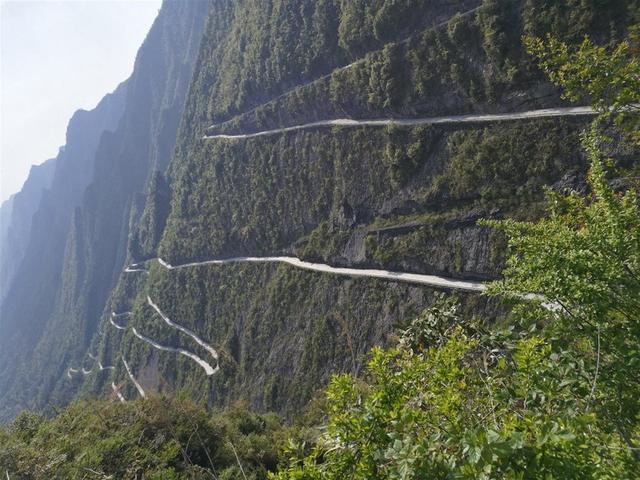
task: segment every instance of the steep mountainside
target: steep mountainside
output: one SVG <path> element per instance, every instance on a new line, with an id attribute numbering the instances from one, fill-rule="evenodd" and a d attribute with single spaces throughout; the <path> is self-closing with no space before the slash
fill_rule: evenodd
<path id="1" fill-rule="evenodd" d="M 165 2 L 138 54 L 133 73 L 122 93 L 120 112 L 112 129 L 101 135 L 99 144 L 86 129 L 92 127 L 81 117 L 93 114 L 80 111 L 70 124 L 68 150 L 73 136 L 78 135 L 84 143 L 78 142 L 74 161 L 62 162 L 66 171 L 59 169 L 59 188 L 50 192 L 52 199 L 43 201 L 31 237 L 31 255 L 26 256 L 2 310 L 2 330 L 0 350 L 2 370 L 0 381 L 2 416 L 6 417 L 27 406 L 45 406 L 49 402 L 63 402 L 73 394 L 72 386 L 63 382 L 65 367 L 70 359 L 80 359 L 84 353 L 114 282 L 125 261 L 129 223 L 138 217 L 146 182 L 153 171 L 166 169 L 171 154 L 208 6 L 206 2 Z M 52 216 L 60 220 L 53 230 L 47 223 Z"/>
<path id="2" fill-rule="evenodd" d="M 8 232 L 8 239 L 2 250 L 8 255 L 3 264 L 10 274 L 15 269 L 15 277 L 7 284 L 7 299 L 2 305 L 1 341 L 7 345 L 5 352 L 11 352 L 11 346 L 24 348 L 36 340 L 44 323 L 53 310 L 62 272 L 64 250 L 73 212 L 81 202 L 83 188 L 87 186 L 93 173 L 95 153 L 103 135 L 115 129 L 122 115 L 127 87 L 123 82 L 114 93 L 107 95 L 93 111 L 78 111 L 69 122 L 66 145 L 61 149 L 57 158 L 51 162 L 53 166 L 49 187 L 41 190 L 41 198 L 32 215 L 33 221 L 29 229 L 20 229 L 20 222 L 27 218 L 15 210 Z M 10 378 L 14 371 L 15 364 L 2 365 L 3 378 Z M 16 197 L 24 193 L 24 188 Z"/>
<path id="3" fill-rule="evenodd" d="M 303 270 L 287 264 L 246 262 L 191 265 L 182 264 L 240 256 L 263 257 L 286 255 L 337 266 L 411 272 L 482 281 L 499 277 L 505 258 L 503 237 L 476 223 L 479 218 L 537 218 L 543 211 L 543 186 L 564 190 L 582 188 L 587 163 L 579 146 L 579 133 L 589 119 L 587 115 L 414 126 L 346 126 L 309 128 L 246 139 L 205 138 L 218 133 L 250 133 L 339 118 L 425 118 L 447 114 L 514 112 L 567 105 L 523 51 L 521 35 L 549 33 L 574 43 L 587 34 L 602 44 L 623 37 L 629 24 L 640 19 L 637 1 L 602 2 L 530 0 L 441 1 L 411 0 L 220 0 L 209 3 L 167 1 L 139 54 L 118 129 L 104 137 L 97 151 L 94 175 L 73 218 L 66 242 L 62 272 L 45 315 L 29 315 L 24 290 L 3 313 L 16 332 L 1 349 L 0 400 L 5 417 L 26 405 L 44 407 L 49 403 L 64 403 L 75 394 L 110 394 L 124 399 L 154 391 L 186 391 L 195 398 L 220 406 L 241 398 L 257 409 L 272 409 L 289 414 L 300 410 L 335 371 L 359 372 L 370 346 L 387 342 L 395 327 L 410 320 L 440 294 L 434 287 L 386 279 L 353 278 Z M 490 318 L 500 318 L 502 306 L 473 292 L 459 292 L 463 310 Z M 5 368 L 15 355 L 20 366 Z"/>
<path id="4" fill-rule="evenodd" d="M 552 34 L 573 42 L 587 33 L 602 43 L 621 36 L 639 12 L 634 2 L 616 2 L 615 6 L 578 2 L 496 1 L 437 4 L 418 1 L 392 2 L 249 1 L 218 5 L 211 10 L 172 163 L 166 177 L 171 194 L 169 206 L 164 179 L 157 179 L 158 191 L 150 194 L 132 246 L 135 262 L 159 257 L 172 264 L 239 256 L 292 255 L 329 264 L 437 274 L 466 279 L 495 279 L 503 268 L 504 239 L 475 222 L 482 217 L 534 218 L 542 214 L 542 187 L 547 184 L 559 190 L 581 188 L 586 165 L 577 138 L 589 117 L 565 117 L 413 127 L 324 127 L 241 140 L 202 137 L 220 131 L 245 133 L 333 118 L 427 117 L 443 114 L 509 112 L 564 105 L 556 89 L 546 82 L 521 47 L 521 34 Z M 390 281 L 339 277 L 271 264 L 201 265 L 171 271 L 154 259 L 123 274 L 111 300 L 112 311 L 120 313 L 116 329 L 105 315 L 94 347 L 102 361 L 116 368 L 85 379 L 85 392 L 109 390 L 111 378 L 124 387 L 125 396 L 138 395 L 131 375 L 148 391 L 184 389 L 217 405 L 242 397 L 254 407 L 291 413 L 300 409 L 334 371 L 358 371 L 370 345 L 383 343 L 394 328 L 434 301 L 434 289 Z M 472 294 L 460 294 L 465 309 L 493 318 L 500 314 L 498 306 Z M 197 343 L 165 318 L 199 336 Z M 209 376 L 201 361 L 221 370 Z M 127 372 L 120 359 L 126 359 L 131 371 Z"/>

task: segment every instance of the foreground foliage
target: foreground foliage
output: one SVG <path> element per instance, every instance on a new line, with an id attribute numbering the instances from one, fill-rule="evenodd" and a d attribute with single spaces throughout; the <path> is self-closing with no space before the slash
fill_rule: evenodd
<path id="1" fill-rule="evenodd" d="M 272 415 L 256 415 L 240 407 L 220 413 L 213 414 L 185 399 L 152 398 L 123 404 L 96 400 L 79 402 L 70 406 L 52 420 L 47 420 L 38 414 L 25 412 L 18 417 L 10 427 L 0 430 L 0 475 L 11 474 L 10 478 L 37 479 L 61 478 L 174 479 L 216 478 L 222 480 L 245 478 L 249 480 L 264 479 L 267 471 L 275 469 L 277 460 L 275 446 L 278 442 L 275 436 L 282 430 L 278 419 Z"/>
<path id="2" fill-rule="evenodd" d="M 572 47 L 550 36 L 544 41 L 538 38 L 526 38 L 525 44 L 529 52 L 539 59 L 541 67 L 553 82 L 564 89 L 564 97 L 574 102 L 589 101 L 600 114 L 600 120 L 612 119 L 636 144 L 640 143 L 640 24 L 632 28 L 628 37 L 614 48 L 608 48 L 594 44 L 588 37 L 577 47 Z"/>

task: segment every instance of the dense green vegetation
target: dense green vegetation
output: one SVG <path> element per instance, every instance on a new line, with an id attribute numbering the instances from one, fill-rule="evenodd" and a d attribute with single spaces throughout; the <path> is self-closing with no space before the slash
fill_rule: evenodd
<path id="1" fill-rule="evenodd" d="M 115 380 L 123 383 L 127 399 L 138 396 L 117 355 L 125 357 L 148 392 L 171 392 L 178 388 L 188 392 L 191 397 L 218 406 L 227 406 L 235 399 L 245 400 L 254 409 L 280 412 L 291 417 L 302 411 L 321 386 L 326 384 L 334 372 L 359 372 L 371 344 L 388 344 L 398 323 L 417 314 L 433 302 L 434 291 L 427 288 L 370 279 L 346 279 L 325 274 L 303 271 L 289 266 L 236 264 L 217 268 L 201 267 L 168 272 L 156 265 L 152 269 L 149 288 L 141 290 L 133 303 L 133 317 L 118 321 L 135 327 L 139 332 L 164 344 L 188 349 L 208 361 L 214 361 L 205 350 L 164 323 L 146 302 L 147 293 L 171 319 L 195 331 L 220 353 L 221 372 L 207 378 L 203 369 L 189 358 L 171 353 L 159 352 L 135 337 L 131 331 L 123 332 L 106 323 L 95 352 L 116 366 Z M 482 311 L 493 317 L 499 312 L 498 303 L 472 294 L 460 296 L 461 309 L 466 313 Z M 93 392 L 111 392 L 106 374 L 96 374 L 87 381 Z"/>
<path id="2" fill-rule="evenodd" d="M 301 49 L 284 58 L 284 49 L 259 50 L 248 32 L 273 46 L 312 27 L 298 18 L 308 6 L 299 1 L 300 12 L 287 2 L 233 3 L 219 2 L 211 9 L 172 164 L 166 177 L 170 187 L 171 207 L 157 252 L 170 263 L 242 254 L 265 255 L 288 253 L 337 265 L 374 266 L 471 278 L 496 278 L 505 264 L 504 234 L 476 223 L 478 217 L 536 219 L 544 213 L 543 186 L 552 186 L 556 191 L 585 190 L 586 161 L 578 139 L 585 120 L 559 119 L 520 121 L 483 126 L 375 129 L 371 128 L 320 130 L 235 142 L 201 140 L 207 123 L 246 108 L 301 82 L 297 71 L 275 68 L 290 62 L 300 68 Z M 352 281 L 280 267 L 258 265 L 196 269 L 171 273 L 154 266 L 148 279 L 121 279 L 111 299 L 112 310 L 135 309 L 131 324 L 164 344 L 188 348 L 205 357 L 206 353 L 163 324 L 144 302 L 149 292 L 175 320 L 188 325 L 222 351 L 222 372 L 209 381 L 189 358 L 161 352 L 106 324 L 94 346 L 116 365 L 115 379 L 127 379 L 118 358 L 125 356 L 152 390 L 186 389 L 193 397 L 224 406 L 233 398 L 246 398 L 254 408 L 274 409 L 288 415 L 300 410 L 333 371 L 361 371 L 366 352 L 372 345 L 387 344 L 395 325 L 434 303 L 434 291 L 373 281 Z M 633 3 L 623 2 L 610 9 L 598 5 L 574 5 L 572 10 L 556 3 L 508 2 L 507 9 L 488 1 L 477 13 L 461 17 L 440 28 L 423 30 L 413 23 L 411 32 L 396 24 L 390 38 L 412 33 L 411 41 L 373 51 L 364 61 L 331 77 L 349 76 L 364 65 L 378 80 L 344 84 L 344 95 L 354 99 L 362 94 L 375 115 L 386 113 L 385 101 L 419 105 L 432 97 L 431 112 L 448 103 L 445 89 L 458 84 L 441 69 L 455 63 L 450 59 L 478 53 L 473 69 L 481 75 L 477 98 L 464 94 L 477 111 L 488 101 L 511 108 L 528 97 L 511 94 L 529 89 L 552 92 L 520 45 L 521 32 L 543 34 L 550 32 L 573 42 L 588 30 L 600 43 L 622 36 L 633 16 L 622 21 L 625 12 L 635 12 Z M 157 207 L 166 198 L 151 191 L 131 247 L 136 260 L 154 255 L 164 210 Z M 386 101 L 384 85 L 414 88 L 417 84 L 393 58 L 398 55 L 415 63 L 415 78 L 433 72 L 433 82 L 442 77 L 443 91 L 425 89 Z M 462 299 L 464 311 L 492 319 L 503 314 L 496 304 L 467 295 Z M 310 119 L 316 100 L 313 93 L 289 111 Z M 110 390 L 106 375 L 91 377 L 87 390 L 96 393 Z M 390 7 L 379 4 L 366 22 L 382 22 Z M 340 11 L 361 9 L 342 1 Z M 390 60 L 368 65 L 382 54 Z M 130 384 L 126 392 L 132 397 L 136 392 Z M 460 81 L 474 76 L 460 73 Z M 316 2 L 319 9 L 331 4 Z"/>
<path id="3" fill-rule="evenodd" d="M 298 249 L 305 256 L 331 258 L 341 255 L 345 245 L 339 235 L 344 232 L 348 241 L 354 226 L 362 228 L 379 217 L 389 219 L 403 215 L 447 212 L 455 208 L 465 212 L 477 207 L 509 211 L 530 209 L 531 205 L 542 200 L 542 186 L 557 182 L 567 170 L 581 168 L 585 161 L 576 152 L 579 144 L 577 132 L 584 124 L 580 121 L 554 119 L 453 130 L 441 127 L 376 129 L 364 128 L 308 132 L 271 139 L 255 139 L 240 143 L 207 142 L 200 145 L 188 163 L 175 168 L 173 208 L 160 247 L 161 256 L 172 261 L 248 253 L 272 254 L 288 248 L 326 222 L 327 229 L 319 240 L 322 250 Z M 396 249 L 395 262 L 402 262 L 404 252 Z M 422 253 L 416 262 L 434 256 Z M 301 204 L 307 205 L 303 212 L 297 207 Z M 345 219 L 345 210 L 354 218 Z"/>
<path id="4" fill-rule="evenodd" d="M 238 408 L 210 415 L 181 397 L 175 400 L 157 397 L 125 404 L 95 401 L 74 404 L 51 421 L 25 412 L 7 429 L 0 429 L 0 463 L 19 478 L 81 478 L 86 474 L 124 478 L 212 478 L 335 479 L 508 478 L 585 479 L 636 479 L 640 461 L 637 450 L 640 439 L 640 383 L 632 373 L 638 364 L 640 296 L 640 195 L 633 188 L 617 194 L 609 184 L 595 132 L 582 136 L 591 162 L 589 195 L 550 196 L 550 215 L 538 222 L 494 221 L 491 225 L 507 232 L 510 254 L 504 280 L 493 285 L 491 293 L 518 303 L 508 318 L 509 327 L 496 327 L 460 310 L 455 297 L 442 297 L 401 330 L 393 348 L 374 348 L 365 372 L 333 376 L 320 415 L 314 402 L 302 424 L 321 424 L 317 429 L 301 426 L 284 430 L 274 415 L 255 415 Z"/>
<path id="5" fill-rule="evenodd" d="M 265 1 L 254 0 L 245 2 L 225 2 L 213 7 L 216 13 L 210 32 L 218 40 L 205 47 L 206 56 L 201 53 L 201 69 L 195 80 L 196 84 L 206 81 L 207 98 L 201 98 L 206 109 L 205 118 L 200 118 L 200 122 L 221 120 L 261 103 L 300 83 L 311 80 L 373 49 L 382 47 L 385 43 L 402 37 L 418 28 L 422 28 L 457 12 L 478 6 L 478 0 L 435 1 L 413 0 L 394 1 L 330 0 L 273 0 Z"/>
<path id="6" fill-rule="evenodd" d="M 130 238 L 129 250 L 131 257 L 137 261 L 145 260 L 156 256 L 156 250 L 165 226 L 166 221 L 169 211 L 169 187 L 164 177 L 160 172 L 156 171 L 152 177 L 148 187 L 148 192 L 144 205 L 144 209 Z"/>
<path id="7" fill-rule="evenodd" d="M 460 309 L 455 298 L 443 297 L 399 331 L 394 348 L 374 349 L 365 372 L 334 376 L 330 383 L 320 417 L 313 403 L 303 424 L 323 425 L 319 429 L 302 426 L 284 429 L 276 416 L 251 414 L 241 408 L 210 414 L 179 396 L 177 400 L 158 397 L 126 403 L 95 401 L 75 403 L 51 421 L 27 412 L 0 433 L 0 463 L 17 478 L 82 478 L 87 474 L 125 478 L 231 478 L 326 479 L 511 478 L 606 479 L 635 478 L 640 461 L 636 451 L 640 436 L 640 384 L 631 373 L 638 364 L 640 293 L 640 217 L 636 190 L 617 193 L 609 186 L 594 134 L 583 136 L 591 159 L 590 195 L 551 196 L 550 215 L 539 222 L 491 222 L 507 233 L 511 253 L 504 281 L 494 284 L 492 294 L 520 303 L 508 317 L 509 328 L 492 326 Z M 271 293 L 278 295 L 288 289 L 278 284 Z M 538 297 L 522 299 L 533 291 Z M 253 331 L 251 339 L 262 338 Z"/>
<path id="8" fill-rule="evenodd" d="M 437 115 L 443 113 L 465 113 L 473 111 L 511 111 L 557 104 L 558 93 L 548 85 L 525 51 L 520 40 L 521 34 L 536 35 L 551 33 L 556 37 L 571 42 L 579 41 L 587 33 L 603 43 L 624 37 L 627 24 L 640 19 L 637 3 L 631 2 L 531 2 L 508 1 L 485 1 L 479 10 L 471 15 L 455 17 L 446 25 L 418 32 L 406 42 L 386 45 L 383 49 L 372 51 L 361 61 L 346 69 L 336 71 L 330 76 L 297 88 L 286 95 L 237 117 L 213 130 L 222 132 L 253 131 L 331 118 L 354 117 Z"/>
<path id="9" fill-rule="evenodd" d="M 116 478 L 124 480 L 140 478 L 162 480 L 215 478 L 219 480 L 245 479 L 250 480 L 266 479 L 266 471 L 274 471 L 277 464 L 277 447 L 284 432 L 278 418 L 273 415 L 255 415 L 239 405 L 224 412 L 209 414 L 201 407 L 184 398 L 153 397 L 147 400 L 123 404 L 106 401 L 85 401 L 74 403 L 50 421 L 35 413 L 23 412 L 8 429 L 0 429 L 0 473 L 11 472 L 11 479 L 78 478 Z"/>
<path id="10" fill-rule="evenodd" d="M 38 348 L 10 345 L 1 355 L 24 354 L 2 394 L 2 405 L 40 407 L 51 413 L 79 392 L 87 397 L 111 395 L 111 381 L 122 388 L 128 404 L 91 400 L 75 404 L 49 421 L 28 413 L 0 433 L 0 465 L 19 478 L 106 476 L 117 478 L 258 478 L 379 478 L 634 478 L 639 447 L 637 363 L 638 221 L 633 179 L 638 149 L 622 135 L 636 136 L 634 83 L 623 83 L 637 68 L 635 44 L 607 45 L 623 37 L 638 14 L 638 2 L 485 1 L 479 10 L 434 29 L 427 27 L 479 2 L 250 0 L 212 2 L 196 62 L 195 57 L 207 5 L 169 3 L 141 51 L 121 127 L 101 143 L 95 177 L 62 240 L 65 258 L 57 257 L 59 280 L 42 279 L 37 295 L 54 299 L 55 315 L 40 314 L 24 329 Z M 521 46 L 521 34 L 544 36 L 548 33 L 570 44 L 529 41 L 524 45 L 542 60 L 542 70 L 565 72 L 553 80 L 571 100 L 593 101 L 602 113 L 596 132 L 580 139 L 586 120 L 550 119 L 448 127 L 323 129 L 236 142 L 202 140 L 207 124 L 225 120 L 369 52 L 363 61 L 300 89 L 232 125 L 252 128 L 327 115 L 373 115 L 510 110 L 557 103 L 560 96 Z M 497 278 L 506 264 L 506 277 L 490 297 L 466 294 L 442 302 L 434 289 L 377 280 L 343 278 L 273 265 L 230 265 L 169 271 L 149 262 L 149 274 L 122 274 L 123 263 L 160 255 L 171 263 L 240 254 L 270 255 L 288 253 L 337 265 L 376 266 L 469 278 Z M 148 293 L 173 320 L 194 330 L 220 352 L 221 371 L 210 378 L 188 357 L 160 351 L 108 323 L 109 312 L 134 311 L 124 322 L 163 344 L 185 348 L 211 361 L 206 351 L 168 325 L 145 303 Z M 210 413 L 175 395 L 177 390 L 203 406 L 228 408 L 239 398 L 256 411 L 275 411 L 291 422 L 328 383 L 324 409 L 312 402 L 304 427 L 283 431 L 277 417 L 244 412 Z M 116 369 L 66 379 L 68 366 L 92 366 L 87 351 Z M 125 358 L 151 398 L 140 401 L 121 361 Z M 41 304 L 16 298 L 22 312 L 40 312 Z M 614 89 L 603 88 L 601 72 L 614 72 Z M 574 77 L 590 69 L 592 56 L 598 63 L 584 83 Z M 194 73 L 182 118 L 180 112 L 194 62 Z M 545 220 L 544 187 L 553 206 Z M 505 219 L 509 221 L 477 224 L 479 218 Z M 165 174 L 176 130 L 176 151 Z M 541 308 L 541 297 L 560 308 Z M 407 42 L 384 45 L 412 34 Z M 590 186 L 584 179 L 591 160 Z M 587 32 L 593 39 L 578 46 Z"/>
<path id="11" fill-rule="evenodd" d="M 588 37 L 577 47 L 572 47 L 549 36 L 544 41 L 539 38 L 525 38 L 525 44 L 530 52 L 538 57 L 542 68 L 555 83 L 563 87 L 563 96 L 573 101 L 590 101 L 600 114 L 598 118 L 602 121 L 611 121 L 628 136 L 631 141 L 640 144 L 640 124 L 637 101 L 640 88 L 640 61 L 639 57 L 640 47 L 640 25 L 635 25 L 630 30 L 628 37 L 613 48 L 607 48 L 593 43 Z"/>

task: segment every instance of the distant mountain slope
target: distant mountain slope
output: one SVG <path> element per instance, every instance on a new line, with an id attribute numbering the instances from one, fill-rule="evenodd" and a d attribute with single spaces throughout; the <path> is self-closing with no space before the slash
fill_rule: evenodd
<path id="1" fill-rule="evenodd" d="M 28 406 L 44 407 L 48 402 L 69 398 L 73 391 L 67 383 L 51 397 L 56 385 L 63 377 L 68 360 L 82 357 L 110 291 L 125 260 L 129 221 L 137 217 L 141 196 L 152 171 L 165 169 L 169 161 L 209 4 L 205 1 L 176 2 L 168 1 L 163 6 L 137 56 L 133 73 L 125 87 L 117 91 L 118 107 L 107 96 L 99 108 L 104 107 L 111 121 L 96 129 L 91 120 L 95 112 L 78 112 L 70 123 L 64 161 L 58 160 L 57 180 L 37 213 L 29 242 L 29 252 L 10 288 L 0 316 L 0 408 L 3 419 Z M 97 138 L 87 128 L 98 134 Z"/>
<path id="2" fill-rule="evenodd" d="M 2 352 L 11 352 L 14 348 L 25 349 L 16 353 L 13 362 L 22 357 L 36 341 L 47 318 L 53 310 L 61 278 L 64 250 L 73 212 L 80 204 L 83 191 L 87 186 L 93 173 L 95 153 L 103 136 L 116 127 L 122 115 L 127 88 L 125 81 L 113 93 L 104 97 L 94 110 L 76 112 L 70 121 L 67 130 L 67 143 L 60 151 L 55 160 L 48 162 L 52 165 L 49 184 L 41 191 L 39 201 L 28 218 L 24 212 L 14 211 L 8 233 L 6 248 L 8 258 L 3 258 L 3 264 L 12 268 L 15 273 L 11 281 L 7 282 L 6 297 L 0 309 L 0 344 L 4 345 Z M 15 364 L 0 363 L 1 381 L 8 381 L 15 373 Z M 19 227 L 27 218 L 32 221 L 29 229 Z M 25 188 L 15 197 L 17 198 L 25 192 Z"/>
<path id="3" fill-rule="evenodd" d="M 6 236 L 11 222 L 13 207 L 13 202 L 15 197 L 15 193 L 6 200 L 0 204 L 0 253 L 0 257 L 4 256 L 4 252 L 1 251 L 2 249 L 3 241 L 6 242 Z M 0 303 L 2 302 L 3 294 L 5 287 L 6 287 L 5 282 L 0 282 Z M 4 277 L 5 273 L 0 268 L 0 275 Z"/>
<path id="4" fill-rule="evenodd" d="M 4 298 L 10 283 L 24 255 L 31 228 L 32 218 L 35 213 L 46 190 L 51 186 L 56 166 L 56 159 L 50 159 L 37 166 L 32 166 L 27 179 L 19 192 L 2 204 L 0 223 L 0 305 Z"/>
<path id="5" fill-rule="evenodd" d="M 19 193 L 15 195 L 14 206 L 15 211 L 11 221 L 7 226 L 7 239 L 3 244 L 0 270 L 5 280 L 5 294 L 11 285 L 10 278 L 18 271 L 24 256 L 28 256 L 27 263 L 32 262 L 42 265 L 48 259 L 61 258 L 64 238 L 68 230 L 72 212 L 79 204 L 93 173 L 95 153 L 103 133 L 115 129 L 121 117 L 126 93 L 126 82 L 122 82 L 114 92 L 105 96 L 92 111 L 79 110 L 73 114 L 67 128 L 66 145 L 61 148 L 57 157 L 38 167 L 32 167 L 32 173 Z M 41 168 L 46 165 L 46 185 L 42 182 L 43 174 L 33 175 Z M 35 231 L 46 232 L 44 236 L 30 236 L 33 218 Z M 57 277 L 44 275 L 48 282 Z"/>

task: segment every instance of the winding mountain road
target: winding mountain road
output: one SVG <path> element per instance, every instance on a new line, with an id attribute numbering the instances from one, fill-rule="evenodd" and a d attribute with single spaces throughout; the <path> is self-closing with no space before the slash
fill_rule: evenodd
<path id="1" fill-rule="evenodd" d="M 135 268 L 134 264 L 130 266 L 126 267 L 124 271 L 126 273 L 134 273 L 138 272 L 147 273 L 149 272 L 145 269 L 139 268 Z"/>
<path id="2" fill-rule="evenodd" d="M 99 361 L 98 360 L 98 364 L 100 371 L 109 370 L 115 370 L 115 367 L 113 366 L 103 366 L 103 364 Z"/>
<path id="3" fill-rule="evenodd" d="M 121 395 L 120 389 L 116 386 L 114 382 L 111 383 L 112 389 L 121 403 L 125 403 L 126 401 L 122 394 Z"/>
<path id="4" fill-rule="evenodd" d="M 122 326 L 116 323 L 115 322 L 112 316 L 111 318 L 110 316 L 109 320 L 112 325 L 116 328 L 120 330 L 126 330 L 127 328 L 126 326 Z"/>
<path id="5" fill-rule="evenodd" d="M 126 361 L 122 359 L 128 374 L 131 380 L 142 397 L 146 398 L 145 393 L 141 386 L 134 377 Z M 83 367 L 81 369 L 69 368 L 67 372 L 68 379 L 72 379 L 72 373 L 81 373 L 85 376 L 89 375 L 93 372 L 93 368 L 88 370 Z M 89 352 L 88 354 L 89 357 L 96 362 L 100 371 L 107 370 L 115 370 L 115 366 L 103 366 L 100 360 Z M 122 403 L 126 401 L 113 381 L 111 385 L 114 392 Z"/>
<path id="6" fill-rule="evenodd" d="M 128 364 L 124 358 L 122 358 L 122 361 L 124 365 L 129 377 L 133 383 L 142 398 L 146 398 L 146 395 L 144 390 L 134 377 Z"/>
<path id="7" fill-rule="evenodd" d="M 219 371 L 220 368 L 218 364 L 214 369 L 210 364 L 193 353 L 183 349 L 162 345 L 151 339 L 141 334 L 132 326 L 132 330 L 135 336 L 141 340 L 151 345 L 155 348 L 160 350 L 178 353 L 187 356 L 200 365 L 205 371 L 208 377 Z"/>
<path id="8" fill-rule="evenodd" d="M 186 350 L 162 345 L 155 341 L 141 334 L 132 326 L 132 331 L 136 337 L 145 342 L 160 350 L 178 353 L 186 356 L 190 358 L 200 365 L 205 371 L 208 376 L 212 375 L 220 370 L 219 364 L 214 368 L 207 362 L 195 354 Z M 148 302 L 164 320 L 167 324 L 188 335 L 207 350 L 217 361 L 218 359 L 218 353 L 211 346 L 207 344 L 193 332 L 186 328 L 171 321 L 151 300 L 148 296 Z M 124 312 L 120 314 L 113 312 L 110 318 L 110 322 L 115 328 L 127 331 L 128 327 L 118 325 L 112 319 L 117 316 L 131 315 L 131 312 Z M 127 368 L 126 362 L 122 359 L 125 364 Z"/>
<path id="9" fill-rule="evenodd" d="M 204 139 L 242 140 L 291 132 L 326 127 L 358 127 L 362 126 L 383 127 L 392 125 L 409 126 L 448 124 L 467 124 L 568 116 L 592 116 L 596 114 L 591 107 L 579 106 L 532 110 L 521 112 L 494 114 L 475 114 L 440 116 L 417 118 L 384 118 L 359 120 L 346 118 L 332 119 L 245 134 L 225 134 L 205 135 Z M 334 267 L 325 264 L 308 262 L 290 256 L 274 256 L 270 257 L 240 257 L 172 265 L 160 258 L 156 259 L 165 269 L 172 270 L 209 265 L 219 265 L 235 263 L 284 263 L 297 268 L 343 276 L 372 278 L 423 285 L 439 288 L 457 289 L 474 292 L 482 292 L 487 288 L 483 282 L 459 280 L 440 276 L 372 269 Z M 177 353 L 188 357 L 200 365 L 209 377 L 220 370 L 219 363 L 215 368 L 197 355 L 184 349 L 165 346 L 139 333 L 134 326 L 130 328 L 136 337 L 159 350 Z M 147 302 L 168 325 L 189 336 L 202 347 L 218 362 L 219 353 L 191 330 L 173 321 L 147 295 Z M 126 360 L 121 358 L 127 373 L 142 398 L 146 398 L 145 391 L 135 378 Z M 311 83 L 328 78 L 336 72 L 348 69 L 365 60 L 362 58 L 315 79 Z M 127 331 L 128 327 L 117 324 L 114 320 L 118 318 L 131 315 L 131 312 L 112 313 L 109 320 L 116 329 Z M 124 273 L 150 273 L 140 263 L 127 266 Z M 68 377 L 80 372 L 84 375 L 88 375 L 92 372 L 82 367 L 81 370 L 71 368 L 67 370 Z M 118 388 L 113 381 L 111 386 L 121 403 L 126 401 Z M 273 101 L 285 97 L 305 85 L 300 85 L 278 96 Z M 104 366 L 98 359 L 97 363 L 100 370 L 114 370 L 114 366 Z M 481 7 L 477 7 L 459 15 L 464 16 L 472 14 Z M 449 19 L 434 26 L 439 27 L 450 23 Z M 412 36 L 395 43 L 400 44 L 409 40 Z M 89 353 L 90 358 L 96 362 L 96 357 Z M 210 130 L 219 125 L 211 125 Z"/>
<path id="10" fill-rule="evenodd" d="M 115 323 L 114 319 L 119 318 L 130 316 L 132 315 L 132 311 L 126 311 L 128 312 L 124 312 L 118 313 L 112 312 L 112 313 L 109 319 L 111 324 L 118 329 L 122 330 L 126 330 L 127 326 L 122 326 L 116 323 Z"/>
<path id="11" fill-rule="evenodd" d="M 69 379 L 72 379 L 72 374 L 81 372 L 83 375 L 88 376 L 93 372 L 93 368 L 89 369 L 85 369 L 83 366 L 80 370 L 70 367 L 67 371 L 67 375 Z M 93 361 L 97 363 L 99 371 L 110 370 L 116 369 L 112 366 L 104 366 L 98 358 L 90 353 L 86 353 Z M 126 329 L 126 327 L 120 327 L 114 324 L 113 325 L 117 328 Z"/>
<path id="12" fill-rule="evenodd" d="M 167 324 L 191 337 L 195 341 L 206 350 L 207 350 L 212 357 L 217 360 L 219 359 L 218 353 L 215 349 L 205 342 L 198 336 L 192 331 L 187 328 L 180 325 L 172 321 L 169 317 L 165 315 L 157 305 L 151 300 L 150 296 L 147 296 L 148 303 L 161 317 Z"/>
<path id="13" fill-rule="evenodd" d="M 227 134 L 205 135 L 203 139 L 220 139 L 241 140 L 290 132 L 323 127 L 358 127 L 363 126 L 382 127 L 391 125 L 402 126 L 436 125 L 441 124 L 464 124 L 496 122 L 527 119 L 569 116 L 593 116 L 597 113 L 589 106 L 579 106 L 575 107 L 561 107 L 509 113 L 491 114 L 472 114 L 414 118 L 395 118 L 365 119 L 359 120 L 344 118 L 319 121 L 298 125 L 246 134 Z"/>
<path id="14" fill-rule="evenodd" d="M 481 282 L 458 280 L 439 276 L 374 269 L 363 269 L 339 267 L 334 267 L 324 264 L 302 261 L 296 257 L 280 256 L 272 257 L 237 257 L 220 260 L 211 260 L 199 262 L 194 262 L 176 265 L 172 265 L 160 258 L 157 259 L 160 264 L 167 269 L 172 270 L 209 265 L 218 265 L 234 263 L 284 263 L 302 269 L 352 277 L 359 277 L 376 278 L 394 281 L 426 285 L 435 287 L 455 289 L 478 292 L 484 291 L 486 286 Z"/>

